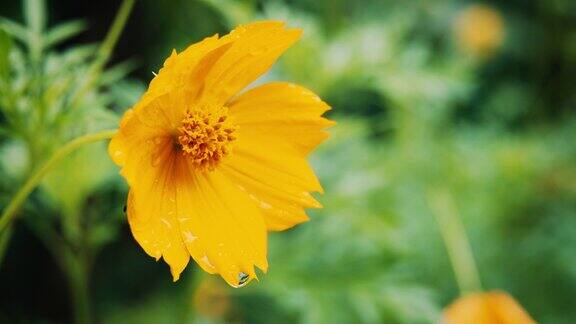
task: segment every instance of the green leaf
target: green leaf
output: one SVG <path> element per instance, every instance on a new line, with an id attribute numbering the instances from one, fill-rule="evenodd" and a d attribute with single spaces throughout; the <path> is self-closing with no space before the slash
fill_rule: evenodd
<path id="1" fill-rule="evenodd" d="M 0 126 L 0 139 L 2 139 L 8 135 L 12 134 L 11 133 L 10 129 L 4 126 Z"/>
<path id="2" fill-rule="evenodd" d="M 242 2 L 238 1 L 224 0 L 202 0 L 201 2 L 209 6 L 220 14 L 225 18 L 227 25 L 232 27 L 241 23 L 245 23 L 249 21 L 254 17 L 254 13 L 256 9 L 255 3 L 251 1 Z"/>
<path id="3" fill-rule="evenodd" d="M 73 20 L 75 21 L 66 22 L 56 26 L 50 29 L 47 33 L 45 37 L 45 48 L 49 48 L 55 46 L 64 41 L 70 38 L 75 36 L 85 30 L 87 26 L 83 20 Z"/>
<path id="4" fill-rule="evenodd" d="M 85 44 L 83 45 L 79 45 L 65 51 L 63 57 L 67 64 L 73 65 L 84 62 L 94 55 L 97 50 L 98 46 L 97 44 Z"/>
<path id="5" fill-rule="evenodd" d="M 9 35 L 0 27 L 0 78 L 4 80 L 8 78 L 9 70 L 9 57 L 11 50 L 12 45 L 12 41 Z"/>
<path id="6" fill-rule="evenodd" d="M 64 214 L 77 212 L 84 203 L 86 198 L 96 189 L 114 175 L 114 168 L 112 163 L 108 157 L 105 143 L 100 142 L 87 145 L 71 154 L 61 161 L 45 178 L 41 186 L 52 200 L 58 203 Z"/>
<path id="7" fill-rule="evenodd" d="M 21 179 L 25 173 L 29 162 L 27 152 L 26 144 L 20 140 L 10 139 L 3 143 L 0 147 L 0 168 L 6 172 L 12 179 Z"/>
<path id="8" fill-rule="evenodd" d="M 136 60 L 127 60 L 112 67 L 108 69 L 101 75 L 100 84 L 103 85 L 108 85 L 116 82 L 121 80 L 125 77 L 131 72 L 135 70 L 137 66 Z"/>
<path id="9" fill-rule="evenodd" d="M 88 242 L 90 242 L 90 245 L 96 248 L 101 247 L 109 243 L 115 239 L 119 235 L 118 226 L 115 224 L 100 222 L 98 223 L 91 224 L 90 232 L 89 230 L 88 235 Z"/>
<path id="10" fill-rule="evenodd" d="M 144 85 L 140 82 L 131 80 L 123 80 L 114 84 L 114 86 L 109 88 L 110 99 L 114 104 L 114 106 L 122 111 L 127 108 L 135 104 L 142 95 L 146 89 Z"/>
<path id="11" fill-rule="evenodd" d="M 20 41 L 25 42 L 28 40 L 28 31 L 25 26 L 21 25 L 21 24 L 4 17 L 0 17 L 0 28 L 1 28 L 11 36 L 16 39 Z"/>

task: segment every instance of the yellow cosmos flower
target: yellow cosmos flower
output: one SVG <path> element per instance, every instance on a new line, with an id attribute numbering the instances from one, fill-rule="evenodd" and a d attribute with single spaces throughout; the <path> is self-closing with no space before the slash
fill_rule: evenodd
<path id="1" fill-rule="evenodd" d="M 321 185 L 304 157 L 329 136 L 323 129 L 334 123 L 320 116 L 331 108 L 310 91 L 290 83 L 274 82 L 240 93 L 247 86 L 269 69 L 279 56 L 301 36 L 299 29 L 285 29 L 283 22 L 267 21 L 240 26 L 224 37 L 212 36 L 192 45 L 179 54 L 173 51 L 139 102 L 125 113 L 118 132 L 110 143 L 109 152 L 130 186 L 127 205 L 128 220 L 134 237 L 147 254 L 157 259 L 162 258 L 170 267 L 173 277 L 176 281 L 191 257 L 207 272 L 220 274 L 230 285 L 237 287 L 256 277 L 254 266 L 267 272 L 267 230 L 283 230 L 308 220 L 303 208 L 321 208 L 310 192 L 322 192 Z"/>
<path id="2" fill-rule="evenodd" d="M 192 301 L 192 306 L 197 313 L 209 318 L 216 319 L 224 317 L 231 309 L 231 296 L 229 291 L 224 284 L 219 281 L 216 281 L 210 278 L 202 280 L 196 289 Z"/>
<path id="3" fill-rule="evenodd" d="M 491 7 L 479 4 L 473 4 L 458 15 L 455 25 L 455 34 L 458 45 L 463 50 L 473 55 L 480 57 L 488 57 L 501 47 L 504 39 L 504 21 L 500 13 Z"/>
<path id="4" fill-rule="evenodd" d="M 444 324 L 534 324 L 536 323 L 516 301 L 511 296 L 504 292 L 496 291 L 491 292 L 471 294 L 458 299 L 444 311 Z"/>

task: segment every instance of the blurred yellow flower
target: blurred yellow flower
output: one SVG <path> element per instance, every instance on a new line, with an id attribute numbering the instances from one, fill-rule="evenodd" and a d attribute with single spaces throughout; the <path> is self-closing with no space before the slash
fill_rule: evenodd
<path id="1" fill-rule="evenodd" d="M 531 324 L 536 323 L 527 313 L 511 296 L 504 292 L 497 291 L 471 294 L 458 299 L 444 310 L 444 324 Z"/>
<path id="2" fill-rule="evenodd" d="M 481 57 L 491 56 L 502 44 L 504 37 L 504 23 L 502 17 L 499 12 L 492 8 L 485 5 L 475 4 L 462 11 L 457 17 L 455 25 L 455 34 L 458 46 L 465 51 L 473 55 Z"/>
<path id="3" fill-rule="evenodd" d="M 321 185 L 304 157 L 329 136 L 323 129 L 334 123 L 320 116 L 331 108 L 310 91 L 290 83 L 276 82 L 263 85 L 239 94 L 242 90 L 270 68 L 280 55 L 300 38 L 301 30 L 286 29 L 283 22 L 267 21 L 240 26 L 224 37 L 212 36 L 192 45 L 179 54 L 173 51 L 139 102 L 123 116 L 119 131 L 110 143 L 109 152 L 130 186 L 127 206 L 128 220 L 135 239 L 149 255 L 157 259 L 162 257 L 169 265 L 175 281 L 192 257 L 206 272 L 220 274 L 230 285 L 238 287 L 256 277 L 254 265 L 267 272 L 267 230 L 282 230 L 308 220 L 303 208 L 321 208 L 320 204 L 309 194 L 313 191 L 322 192 Z"/>
<path id="4" fill-rule="evenodd" d="M 221 318 L 229 312 L 231 305 L 230 295 L 227 289 L 221 283 L 209 278 L 206 278 L 200 282 L 194 293 L 193 300 L 193 306 L 196 312 L 204 316 L 212 318 Z"/>

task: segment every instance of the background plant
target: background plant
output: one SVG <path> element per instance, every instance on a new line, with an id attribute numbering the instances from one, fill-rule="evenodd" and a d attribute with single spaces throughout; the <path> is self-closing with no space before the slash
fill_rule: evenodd
<path id="1" fill-rule="evenodd" d="M 45 245 L 67 277 L 77 322 L 90 322 L 89 279 L 93 260 L 98 250 L 113 238 L 118 224 L 118 218 L 101 217 L 96 210 L 84 211 L 84 205 L 94 190 L 110 179 L 113 170 L 103 142 L 84 147 L 54 164 L 54 157 L 62 156 L 69 145 L 63 145 L 74 138 L 108 128 L 115 128 L 120 118 L 109 109 L 115 104 L 122 103 L 122 99 L 106 88 L 123 78 L 131 69 L 130 62 L 121 63 L 107 70 L 103 70 L 131 9 L 133 1 L 125 1 L 102 45 L 82 45 L 58 51 L 58 46 L 85 29 L 85 23 L 79 20 L 67 22 L 48 28 L 44 0 L 28 0 L 23 2 L 24 25 L 6 18 L 0 19 L 0 42 L 2 46 L 0 58 L 0 89 L 2 117 L 2 168 L 6 173 L 5 202 L 1 222 L 0 239 L 2 243 L 0 256 L 8 248 L 14 219 L 22 212 L 26 224 Z M 25 199 L 27 185 L 32 182 L 36 186 L 43 180 L 35 202 L 22 207 L 18 199 Z M 48 176 L 43 179 L 37 176 L 49 170 Z"/>
<path id="2" fill-rule="evenodd" d="M 576 217 L 575 121 L 576 11 L 571 0 L 488 2 L 504 21 L 504 42 L 489 56 L 461 51 L 454 34 L 457 18 L 470 7 L 468 1 L 424 1 L 196 1 L 141 1 L 119 45 L 115 58 L 138 58 L 139 66 L 130 76 L 147 83 L 169 52 L 213 33 L 225 32 L 238 23 L 264 18 L 282 19 L 305 30 L 304 38 L 283 57 L 269 79 L 293 80 L 315 90 L 333 106 L 332 117 L 338 121 L 330 140 L 312 159 L 327 192 L 320 199 L 326 208 L 313 212 L 310 223 L 270 238 L 270 273 L 245 289 L 233 290 L 191 268 L 175 286 L 166 275 L 166 268 L 143 257 L 122 220 L 124 188 L 107 164 L 102 147 L 70 159 L 47 179 L 22 210 L 24 225 L 17 224 L 0 272 L 0 315 L 14 322 L 22 319 L 61 321 L 70 317 L 65 294 L 57 292 L 65 282 L 32 233 L 35 224 L 58 224 L 71 215 L 78 215 L 95 238 L 94 250 L 103 249 L 94 263 L 92 293 L 96 317 L 103 322 L 187 322 L 418 323 L 438 322 L 441 309 L 458 296 L 458 289 L 434 214 L 447 208 L 458 214 L 467 230 L 484 289 L 505 289 L 517 299 L 539 323 L 571 323 L 576 314 L 572 295 L 576 288 Z M 114 123 L 115 114 L 133 103 L 143 86 L 125 77 L 131 63 L 124 63 L 110 83 L 104 83 L 105 71 L 79 111 L 100 110 Z M 2 207 L 25 176 L 28 146 L 10 130 L 2 134 L 2 164 L 0 180 Z M 68 44 L 99 39 L 112 18 L 98 12 L 108 12 L 118 4 L 105 2 L 78 4 L 63 0 L 51 2 L 58 20 L 88 14 L 91 27 Z M 62 137 L 53 147 L 89 129 L 72 130 L 81 125 L 81 117 L 62 129 Z M 34 91 L 16 95 L 24 103 L 36 98 Z M 60 57 L 73 46 L 59 46 L 56 51 Z M 43 132 L 46 142 L 58 137 Z M 23 46 L 13 34 L 12 42 L 0 41 Z M 6 5 L 6 15 L 18 16 Z M 28 78 L 35 73 L 27 69 L 22 75 Z M 2 127 L 10 124 L 3 112 Z M 81 66 L 87 69 L 88 57 Z"/>

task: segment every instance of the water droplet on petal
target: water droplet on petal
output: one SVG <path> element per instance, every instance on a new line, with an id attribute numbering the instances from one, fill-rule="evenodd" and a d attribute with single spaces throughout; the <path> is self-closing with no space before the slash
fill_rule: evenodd
<path id="1" fill-rule="evenodd" d="M 237 287 L 242 287 L 246 285 L 249 281 L 250 278 L 249 275 L 243 272 L 240 272 L 238 275 L 238 277 L 239 283 Z"/>
<path id="2" fill-rule="evenodd" d="M 186 243 L 191 243 L 197 239 L 197 238 L 193 233 L 189 231 L 186 231 L 182 233 L 184 234 Z"/>
<path id="3" fill-rule="evenodd" d="M 151 157 L 151 166 L 155 168 L 159 166 L 161 163 L 163 159 L 162 158 L 164 157 L 160 156 L 162 155 L 156 154 Z"/>
<path id="4" fill-rule="evenodd" d="M 160 220 L 167 228 L 171 228 L 173 226 L 170 223 L 170 222 L 163 218 L 160 218 Z"/>
<path id="5" fill-rule="evenodd" d="M 215 268 L 214 266 L 210 261 L 207 255 L 204 255 L 200 260 L 206 265 L 210 268 L 214 270 Z"/>
<path id="6" fill-rule="evenodd" d="M 114 153 L 114 157 L 117 158 L 119 158 L 123 156 L 123 151 L 120 150 L 116 150 Z"/>
<path id="7" fill-rule="evenodd" d="M 271 209 L 272 207 L 273 206 L 268 203 L 263 201 L 260 201 L 260 207 L 264 209 Z"/>

